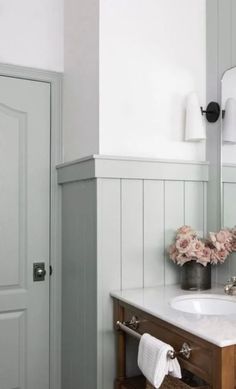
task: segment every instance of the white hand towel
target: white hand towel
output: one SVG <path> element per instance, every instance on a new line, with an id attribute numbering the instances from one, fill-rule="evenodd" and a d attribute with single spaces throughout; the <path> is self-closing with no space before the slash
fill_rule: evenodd
<path id="1" fill-rule="evenodd" d="M 143 374 L 152 385 L 156 388 L 160 387 L 165 377 L 165 375 L 169 374 L 174 377 L 178 378 L 182 378 L 180 366 L 177 359 L 170 359 L 167 354 L 169 350 L 173 350 L 173 347 L 155 338 L 148 334 L 144 334 L 141 338 L 139 345 L 138 356 L 138 365 Z"/>

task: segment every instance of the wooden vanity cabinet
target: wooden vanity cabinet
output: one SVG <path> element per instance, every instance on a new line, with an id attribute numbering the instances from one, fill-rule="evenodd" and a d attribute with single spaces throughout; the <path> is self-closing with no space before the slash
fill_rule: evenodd
<path id="1" fill-rule="evenodd" d="M 116 321 L 130 321 L 134 314 L 140 323 L 137 331 L 141 334 L 148 333 L 173 346 L 175 350 L 180 350 L 184 342 L 188 343 L 192 350 L 189 360 L 182 356 L 178 357 L 181 367 L 191 372 L 206 381 L 211 389 L 236 389 L 236 345 L 221 348 L 177 327 L 155 317 L 117 299 L 114 299 L 114 326 L 116 330 Z M 117 332 L 117 378 L 115 384 L 115 389 L 145 389 L 145 379 L 127 379 L 126 374 L 126 335 L 123 331 L 119 330 Z"/>

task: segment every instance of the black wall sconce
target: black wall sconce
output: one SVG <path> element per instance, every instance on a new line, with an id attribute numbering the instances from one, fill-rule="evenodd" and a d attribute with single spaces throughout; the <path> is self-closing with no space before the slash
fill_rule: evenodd
<path id="1" fill-rule="evenodd" d="M 208 122 L 213 123 L 214 123 L 219 119 L 220 113 L 220 107 L 218 103 L 216 102 L 210 102 L 208 105 L 206 110 L 202 110 L 204 109 L 201 107 L 201 111 L 202 115 L 205 114 L 206 114 L 206 118 Z"/>

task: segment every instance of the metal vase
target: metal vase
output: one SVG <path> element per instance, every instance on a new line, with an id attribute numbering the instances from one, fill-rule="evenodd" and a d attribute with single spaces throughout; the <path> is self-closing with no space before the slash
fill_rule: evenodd
<path id="1" fill-rule="evenodd" d="M 197 291 L 198 290 L 206 290 L 211 288 L 211 266 L 209 263 L 206 267 L 198 263 L 194 260 L 193 260 L 184 264 L 181 268 L 181 288 L 185 290 Z"/>

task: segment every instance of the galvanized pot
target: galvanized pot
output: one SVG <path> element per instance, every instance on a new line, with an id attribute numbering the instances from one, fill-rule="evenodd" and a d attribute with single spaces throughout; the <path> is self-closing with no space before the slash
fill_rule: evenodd
<path id="1" fill-rule="evenodd" d="M 191 260 L 183 265 L 181 268 L 181 288 L 185 290 L 197 291 L 198 290 L 206 290 L 211 288 L 211 266 L 209 263 L 206 267 L 198 263 L 194 260 Z"/>

